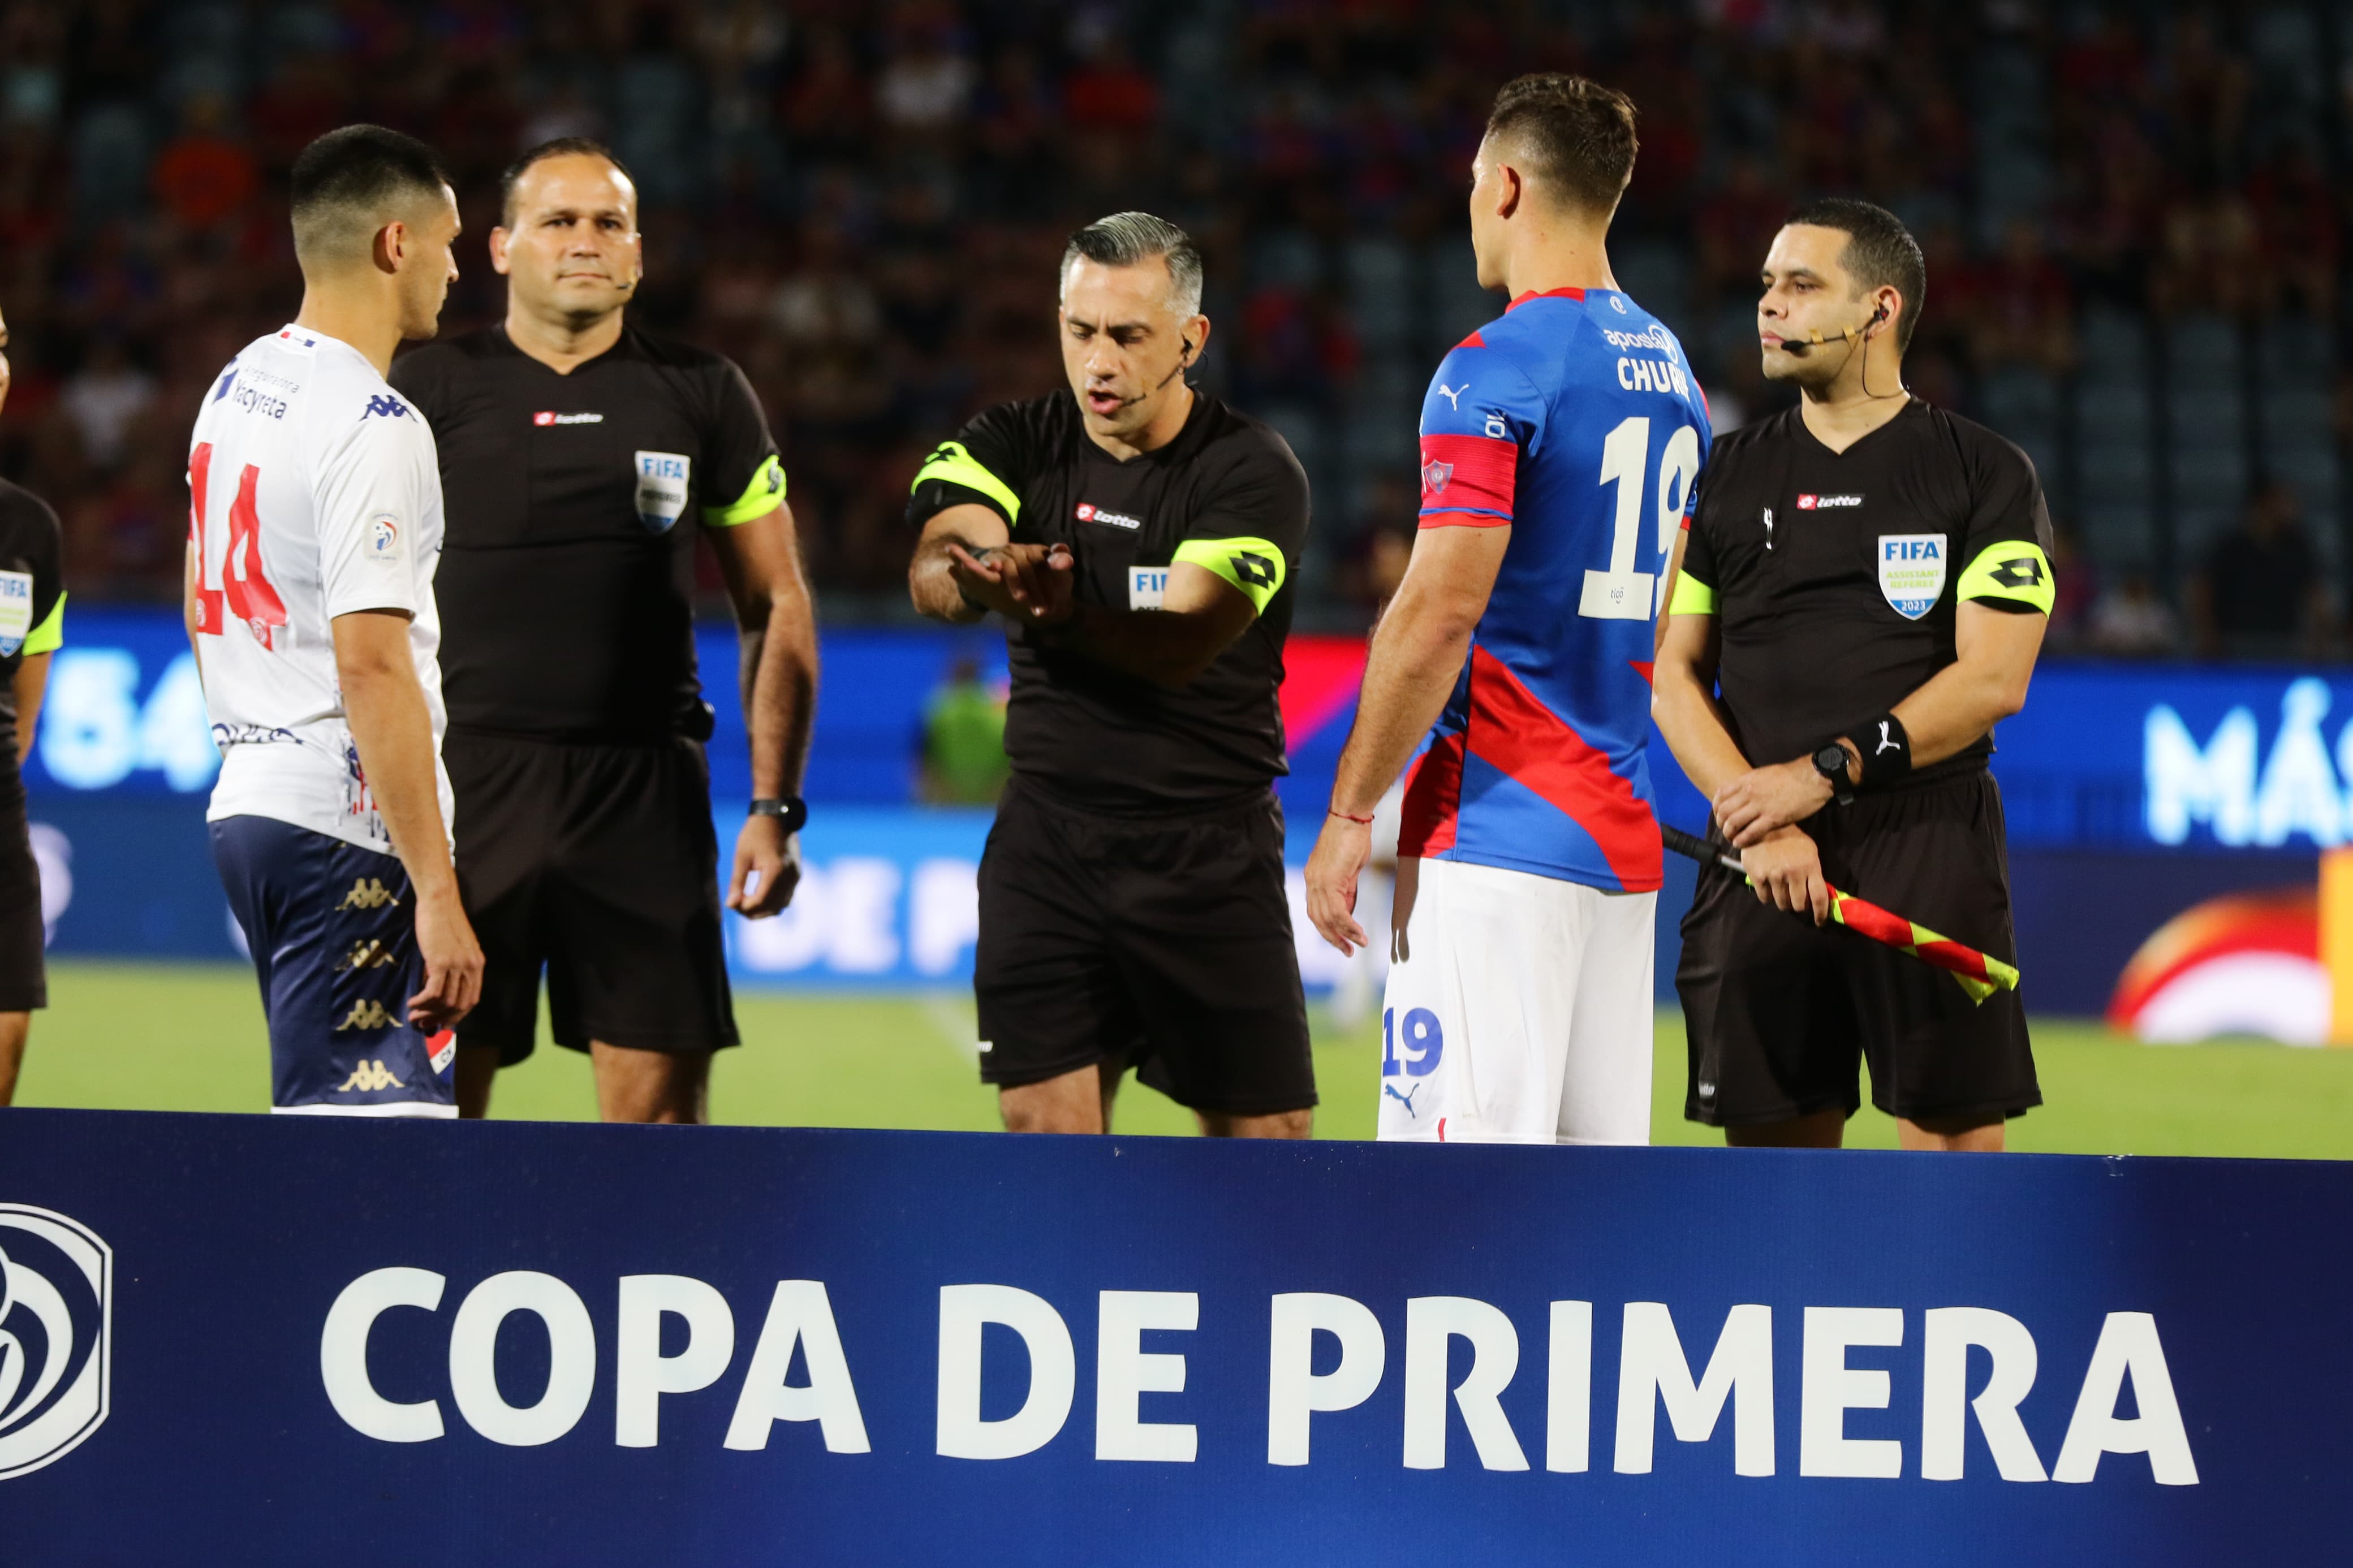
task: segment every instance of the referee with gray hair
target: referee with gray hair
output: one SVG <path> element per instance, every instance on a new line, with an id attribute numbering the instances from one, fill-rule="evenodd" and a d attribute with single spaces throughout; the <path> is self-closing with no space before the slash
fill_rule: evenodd
<path id="1" fill-rule="evenodd" d="M 1271 781 L 1287 769 L 1277 695 L 1309 505 L 1305 475 L 1281 436 L 1187 382 L 1208 339 L 1199 251 L 1183 231 L 1146 213 L 1121 213 L 1081 229 L 1064 253 L 1058 318 L 1068 392 L 987 409 L 933 452 L 915 477 L 908 517 L 922 531 L 909 574 L 913 601 L 925 616 L 962 625 L 996 613 L 1007 626 L 1012 680 L 1005 742 L 1013 770 L 980 868 L 976 984 L 983 1080 L 997 1084 L 1010 1131 L 1103 1132 L 1125 1068 L 1193 1110 L 1208 1135 L 1306 1137 L 1316 1096 L 1285 888 L 1282 817 Z"/>

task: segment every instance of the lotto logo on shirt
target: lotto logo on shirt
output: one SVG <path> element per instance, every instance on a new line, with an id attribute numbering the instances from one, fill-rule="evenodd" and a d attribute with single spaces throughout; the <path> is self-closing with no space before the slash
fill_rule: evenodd
<path id="1" fill-rule="evenodd" d="M 1798 495 L 1797 500 L 1798 510 L 1810 510 L 1855 507 L 1861 504 L 1863 499 L 1860 494 L 1845 495 L 1820 495 L 1809 493 Z"/>

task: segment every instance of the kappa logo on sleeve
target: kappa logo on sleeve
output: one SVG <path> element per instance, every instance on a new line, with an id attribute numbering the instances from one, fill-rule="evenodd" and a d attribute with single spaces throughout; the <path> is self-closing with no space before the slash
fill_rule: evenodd
<path id="1" fill-rule="evenodd" d="M 411 410 L 396 396 L 389 395 L 376 395 L 370 397 L 361 416 L 362 419 L 379 416 L 395 418 L 407 417 Z"/>

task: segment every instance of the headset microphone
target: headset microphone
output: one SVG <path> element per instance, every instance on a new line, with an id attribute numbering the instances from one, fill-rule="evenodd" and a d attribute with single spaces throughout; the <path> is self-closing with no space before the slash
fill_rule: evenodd
<path id="1" fill-rule="evenodd" d="M 1177 365 L 1160 382 L 1152 388 L 1152 392 L 1158 393 L 1189 368 L 1194 350 L 1194 346 L 1189 340 L 1181 340 L 1184 347 L 1184 355 Z M 1119 406 L 1130 406 L 1141 401 L 1146 394 L 1139 394 L 1121 400 Z"/>
<path id="2" fill-rule="evenodd" d="M 1833 340 L 1850 342 L 1867 334 L 1870 327 L 1886 319 L 1886 308 L 1882 304 L 1871 318 L 1860 326 L 1841 330 L 1827 335 L 1820 329 L 1809 329 L 1805 342 L 1784 340 L 1782 348 L 1801 357 L 1813 346 L 1822 346 Z"/>

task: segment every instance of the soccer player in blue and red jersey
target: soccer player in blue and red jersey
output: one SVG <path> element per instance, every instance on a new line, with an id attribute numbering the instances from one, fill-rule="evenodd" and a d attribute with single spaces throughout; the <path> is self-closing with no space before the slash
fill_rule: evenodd
<path id="1" fill-rule="evenodd" d="M 1501 89 L 1474 165 L 1470 215 L 1480 283 L 1510 296 L 1504 314 L 1459 344 L 1441 363 L 1423 406 L 1420 530 L 1407 574 L 1374 638 L 1357 714 L 1307 878 L 1311 918 L 1343 952 L 1369 941 L 1353 911 L 1376 802 L 1427 736 L 1406 794 L 1384 1025 L 1379 1137 L 1397 1140 L 1645 1143 L 1650 1111 L 1654 906 L 1662 862 L 1647 764 L 1652 626 L 1669 551 L 1688 510 L 1710 440 L 1704 401 L 1674 336 L 1615 287 L 1605 237 L 1637 152 L 1632 103 L 1575 76 L 1532 74 Z"/>

